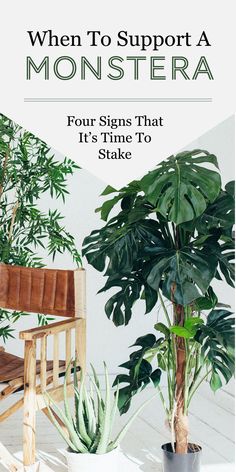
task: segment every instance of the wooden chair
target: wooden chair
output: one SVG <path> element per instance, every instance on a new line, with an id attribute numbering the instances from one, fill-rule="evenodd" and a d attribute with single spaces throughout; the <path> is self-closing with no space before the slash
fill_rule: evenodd
<path id="1" fill-rule="evenodd" d="M 35 463 L 35 423 L 36 411 L 40 410 L 50 419 L 44 400 L 43 392 L 47 389 L 53 399 L 60 402 L 63 397 L 63 387 L 59 382 L 59 377 L 64 374 L 73 356 L 78 360 L 78 373 L 80 368 L 85 369 L 86 333 L 85 317 L 86 313 L 85 304 L 85 269 L 69 270 L 41 269 L 0 264 L 0 308 L 66 317 L 67 321 L 62 321 L 20 332 L 20 337 L 24 342 L 24 360 L 0 348 L 0 382 L 6 384 L 0 395 L 1 401 L 18 390 L 23 388 L 23 396 L 7 410 L 0 414 L 0 423 L 22 407 L 24 411 L 23 430 L 23 460 L 25 467 Z M 47 341 L 49 336 L 53 336 L 53 361 L 47 361 Z M 65 360 L 59 360 L 61 341 L 61 335 L 65 340 Z M 69 374 L 67 389 L 69 395 L 73 394 L 73 382 Z M 72 356 L 72 332 L 73 330 L 75 351 Z M 40 349 L 40 360 L 36 360 L 36 348 Z"/>

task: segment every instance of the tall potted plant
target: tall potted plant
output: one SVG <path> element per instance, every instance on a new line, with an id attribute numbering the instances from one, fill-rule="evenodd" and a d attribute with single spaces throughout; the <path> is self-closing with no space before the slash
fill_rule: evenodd
<path id="1" fill-rule="evenodd" d="M 208 378 L 211 389 L 215 391 L 230 380 L 234 371 L 233 342 L 234 332 L 234 320 L 230 311 L 220 305 L 211 284 L 214 279 L 223 280 L 232 287 L 234 282 L 234 272 L 232 263 L 234 246 L 232 232 L 234 217 L 234 184 L 230 181 L 223 190 L 216 157 L 205 150 L 191 150 L 171 157 L 161 163 L 139 181 L 134 181 L 119 191 L 107 186 L 102 195 L 115 194 L 112 199 L 107 200 L 98 210 L 106 224 L 85 238 L 83 251 L 89 263 L 108 277 L 105 286 L 99 291 L 120 288 L 105 304 L 106 315 L 118 326 L 129 323 L 134 303 L 139 299 L 144 299 L 147 314 L 160 302 L 166 322 L 159 322 L 154 326 L 159 335 L 149 334 L 138 339 L 135 344 L 141 348 L 131 354 L 129 361 L 122 365 L 129 371 L 127 375 L 119 375 L 115 382 L 125 383 L 119 394 L 119 406 L 122 413 L 128 410 L 133 395 L 152 381 L 159 391 L 172 432 L 172 446 L 165 446 L 165 460 L 171 459 L 173 467 L 181 466 L 184 471 L 184 462 L 194 455 L 186 454 L 194 449 L 189 445 L 188 408 L 194 393 L 204 380 Z M 168 386 L 168 404 L 165 399 L 161 388 L 160 381 L 162 371 L 166 371 Z M 171 301 L 171 314 L 166 308 L 166 300 Z M 119 204 L 120 208 L 115 212 L 114 206 Z M 115 213 L 109 220 L 111 209 Z M 205 317 L 204 310 L 211 311 Z"/>
<path id="2" fill-rule="evenodd" d="M 76 265 L 81 265 L 81 259 L 76 247 L 74 238 L 65 228 L 62 215 L 57 209 L 44 212 L 40 207 L 40 199 L 44 193 L 52 204 L 58 199 L 64 201 L 68 193 L 67 186 L 68 176 L 72 175 L 78 167 L 74 162 L 67 158 L 58 161 L 47 144 L 0 113 L 0 263 L 37 267 L 42 267 L 44 264 L 43 257 L 39 257 L 38 249 L 54 259 L 57 254 L 66 252 L 70 254 Z M 0 309 L 0 340 L 6 341 L 7 338 L 12 337 L 13 330 L 12 326 L 24 313 Z M 39 323 L 43 324 L 49 321 L 47 317 L 39 315 Z"/>

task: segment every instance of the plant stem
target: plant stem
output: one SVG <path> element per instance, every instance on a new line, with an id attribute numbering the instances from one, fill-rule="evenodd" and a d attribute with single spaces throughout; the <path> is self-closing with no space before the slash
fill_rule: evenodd
<path id="1" fill-rule="evenodd" d="M 0 203 L 2 198 L 3 193 L 4 183 L 4 179 L 6 171 L 8 159 L 9 159 L 9 155 L 10 154 L 6 153 L 3 164 L 2 177 L 0 185 Z"/>
<path id="2" fill-rule="evenodd" d="M 159 290 L 158 295 L 160 297 L 160 301 L 164 312 L 169 328 L 171 325 L 171 321 L 167 310 L 163 299 L 160 291 Z"/>
<path id="3" fill-rule="evenodd" d="M 17 200 L 13 208 L 11 220 L 8 236 L 8 241 L 11 242 L 13 234 L 13 230 L 15 221 L 18 208 L 19 204 L 19 203 Z"/>
<path id="4" fill-rule="evenodd" d="M 184 408 L 185 414 L 187 414 L 188 406 L 188 397 L 191 386 L 189 385 L 189 381 L 190 375 L 189 370 L 190 360 L 191 362 L 193 352 L 197 343 L 195 342 L 194 342 L 189 351 L 189 346 L 186 346 L 186 359 L 185 378 L 185 404 Z M 197 349 L 195 352 L 196 355 L 197 351 Z M 187 345 L 187 341 L 186 339 L 186 343 Z"/>
<path id="5" fill-rule="evenodd" d="M 166 374 L 167 374 L 168 397 L 170 401 L 170 408 L 173 401 L 172 383 L 172 379 L 171 379 L 169 366 L 166 362 L 165 358 L 161 351 L 159 351 L 160 357 L 161 355 L 162 360 L 165 365 Z"/>
<path id="6" fill-rule="evenodd" d="M 207 378 L 210 373 L 211 373 L 212 369 L 211 369 L 206 372 L 206 373 L 200 380 L 196 385 L 196 383 L 192 385 L 191 391 L 189 395 L 188 402 L 188 407 L 193 396 L 197 390 L 203 382 Z"/>
<path id="7" fill-rule="evenodd" d="M 195 361 L 195 365 L 193 377 L 192 382 L 189 389 L 190 391 L 191 389 L 199 376 L 199 375 L 201 371 L 200 362 L 200 358 L 201 352 L 200 347 L 201 346 L 197 345 L 196 350 Z"/>
<path id="8" fill-rule="evenodd" d="M 186 416 L 187 412 L 187 405 L 188 389 L 189 385 L 188 384 L 188 369 L 189 365 L 190 355 L 188 344 L 187 340 L 185 340 L 185 344 L 186 360 L 185 370 L 184 377 L 184 413 Z"/>
<path id="9" fill-rule="evenodd" d="M 157 387 L 161 401 L 164 409 L 167 416 L 168 418 L 169 414 L 169 411 L 166 404 L 162 390 L 159 384 Z"/>

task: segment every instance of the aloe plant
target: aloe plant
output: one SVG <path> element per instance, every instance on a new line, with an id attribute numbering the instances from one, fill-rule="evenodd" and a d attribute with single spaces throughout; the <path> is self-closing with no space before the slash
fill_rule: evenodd
<path id="1" fill-rule="evenodd" d="M 76 372 L 74 375 L 74 411 L 72 413 L 67 396 L 67 385 L 68 369 L 70 369 L 70 363 L 65 376 L 64 389 L 64 411 L 56 404 L 46 391 L 44 395 L 50 416 L 59 433 L 68 445 L 69 449 L 75 453 L 81 453 L 104 454 L 110 452 L 118 446 L 124 437 L 132 423 L 144 407 L 150 402 L 151 398 L 144 402 L 135 412 L 114 439 L 112 439 L 112 432 L 118 407 L 118 394 L 119 387 L 118 385 L 114 396 L 110 388 L 108 370 L 104 362 L 105 378 L 105 392 L 103 395 L 95 369 L 92 367 L 93 376 L 89 378 L 89 389 L 86 385 L 86 378 L 83 372 L 81 374 L 81 381 L 79 387 Z M 60 421 L 64 422 L 65 428 L 62 428 L 52 412 L 52 406 Z"/>

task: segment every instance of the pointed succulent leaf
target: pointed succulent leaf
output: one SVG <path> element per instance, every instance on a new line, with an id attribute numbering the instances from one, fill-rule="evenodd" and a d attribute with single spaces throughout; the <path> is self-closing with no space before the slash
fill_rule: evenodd
<path id="1" fill-rule="evenodd" d="M 88 446 L 89 447 L 91 446 L 92 440 L 87 430 L 86 424 L 87 423 L 88 426 L 89 422 L 87 416 L 87 412 L 84 411 L 84 405 L 85 401 L 84 397 L 85 381 L 85 377 L 83 373 L 82 372 L 80 387 L 79 391 L 78 410 L 78 422 L 77 427 L 80 433 L 80 435 L 83 440 Z M 85 424 L 85 417 L 87 421 Z"/>
<path id="2" fill-rule="evenodd" d="M 108 373 L 106 365 L 104 363 L 105 373 L 106 391 L 104 416 L 102 420 L 100 431 L 101 431 L 101 439 L 97 449 L 97 454 L 102 454 L 106 452 L 109 443 L 110 435 L 110 428 L 111 412 L 111 408 L 110 389 Z"/>
<path id="3" fill-rule="evenodd" d="M 67 386 L 67 381 L 69 373 L 71 370 L 71 364 L 72 358 L 68 365 L 66 371 L 65 375 L 65 379 L 63 389 L 64 402 L 64 406 L 65 414 L 69 422 L 70 421 L 72 424 L 72 415 L 70 410 L 69 401 L 68 403 Z"/>
<path id="4" fill-rule="evenodd" d="M 55 417 L 52 413 L 50 406 L 48 406 L 48 412 L 52 422 L 63 439 L 65 441 L 72 451 L 76 452 L 80 452 L 79 450 L 70 439 L 68 435 L 65 433 L 63 429 L 55 418 Z"/>
<path id="5" fill-rule="evenodd" d="M 150 398 L 143 403 L 135 412 L 131 417 L 123 428 L 112 443 L 112 447 L 113 449 L 117 447 L 123 439 L 127 433 L 130 427 L 136 418 L 147 405 L 155 398 L 156 398 L 157 394 L 156 394 Z"/>
<path id="6" fill-rule="evenodd" d="M 110 434 L 111 436 L 112 432 L 116 416 L 118 408 L 119 390 L 119 383 L 117 383 L 117 387 L 115 392 L 114 397 L 113 405 L 111 409 L 110 426 Z"/>
<path id="7" fill-rule="evenodd" d="M 67 418 L 63 411 L 60 409 L 47 392 L 45 392 L 45 396 L 49 399 L 49 404 L 52 404 L 55 411 L 58 416 L 65 425 L 68 431 L 70 437 L 70 441 L 74 444 L 78 451 L 83 452 L 83 453 L 88 452 L 88 448 L 84 445 L 81 439 L 75 431 L 73 423 L 70 422 Z"/>

